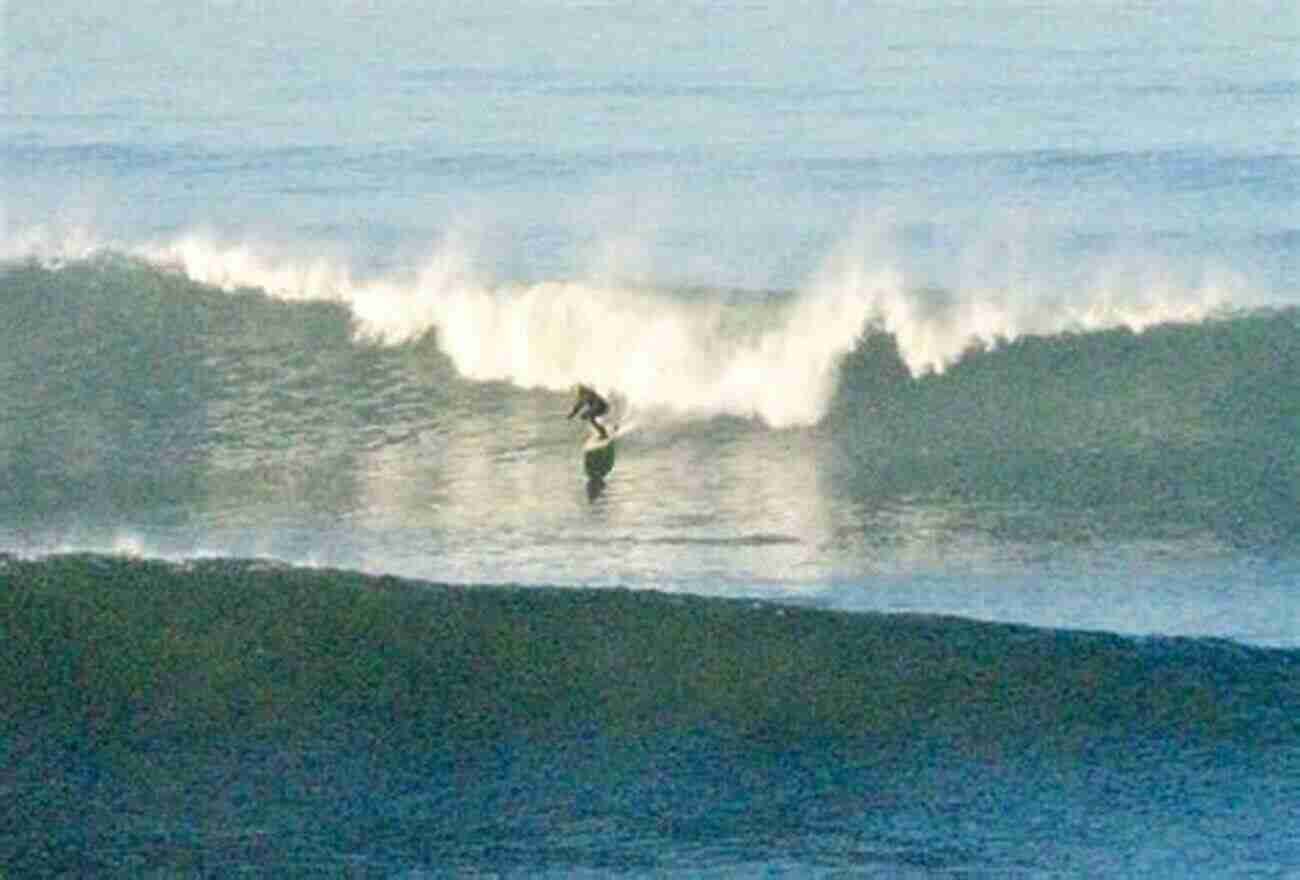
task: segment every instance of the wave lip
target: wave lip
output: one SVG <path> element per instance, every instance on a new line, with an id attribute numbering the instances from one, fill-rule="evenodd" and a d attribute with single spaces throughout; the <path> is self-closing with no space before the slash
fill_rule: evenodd
<path id="1" fill-rule="evenodd" d="M 579 278 L 520 283 L 488 280 L 474 264 L 471 247 L 453 236 L 436 245 L 421 264 L 380 273 L 358 273 L 342 258 L 302 257 L 264 243 L 225 244 L 197 232 L 148 243 L 107 243 L 83 232 L 59 238 L 40 230 L 13 239 L 6 249 L 11 260 L 27 253 L 56 265 L 102 253 L 122 253 L 202 285 L 230 292 L 258 291 L 279 301 L 324 301 L 348 308 L 356 336 L 398 346 L 431 334 L 462 376 L 474 381 L 504 381 L 524 389 L 565 390 L 578 380 L 620 393 L 637 408 L 695 418 L 725 415 L 754 418 L 776 428 L 813 425 L 824 418 L 836 391 L 840 366 L 864 334 L 878 329 L 895 338 L 900 358 L 913 378 L 950 369 L 974 350 L 994 348 L 1021 338 L 1122 327 L 1139 332 L 1170 322 L 1197 323 L 1228 306 L 1252 304 L 1246 283 L 1227 272 L 1180 279 L 1151 271 L 1111 271 L 1105 265 L 1067 291 L 1046 292 L 1048 279 L 984 278 L 947 288 L 922 283 L 888 258 L 870 260 L 847 241 L 800 289 L 776 293 L 668 289 Z"/>
<path id="2" fill-rule="evenodd" d="M 1300 452 L 1295 429 L 1300 368 L 1300 311 L 1293 307 L 1218 312 L 1197 322 L 1032 334 L 967 348 L 942 371 L 914 372 L 901 337 L 880 324 L 857 324 L 860 301 L 853 292 L 820 294 L 645 290 L 574 283 L 472 287 L 451 263 L 439 272 L 447 295 L 426 296 L 422 286 L 351 281 L 355 302 L 329 297 L 311 281 L 296 300 L 259 288 L 226 290 L 192 280 L 187 272 L 109 252 L 87 261 L 11 264 L 0 270 L 8 320 L 0 329 L 0 385 L 20 415 L 9 432 L 0 427 L 0 503 L 18 519 L 102 502 L 103 513 L 198 498 L 201 469 L 216 461 L 237 469 L 258 463 L 270 445 L 293 436 L 315 451 L 344 453 L 391 439 L 416 437 L 430 410 L 472 398 L 496 417 L 530 405 L 519 384 L 566 390 L 568 378 L 596 371 L 621 390 L 623 422 L 702 436 L 699 422 L 723 412 L 751 420 L 727 432 L 727 443 L 745 443 L 768 427 L 818 424 L 820 430 L 782 437 L 829 475 L 833 492 L 863 499 L 944 497 L 1126 515 L 1085 517 L 1083 534 L 1104 536 L 1205 529 L 1231 547 L 1286 549 L 1300 536 Z M 387 315 L 394 328 L 425 334 L 406 341 L 372 339 L 356 303 L 381 312 L 387 290 L 404 305 Z M 450 315 L 441 325 L 407 318 L 435 306 Z M 495 383 L 465 380 L 467 370 Z"/>

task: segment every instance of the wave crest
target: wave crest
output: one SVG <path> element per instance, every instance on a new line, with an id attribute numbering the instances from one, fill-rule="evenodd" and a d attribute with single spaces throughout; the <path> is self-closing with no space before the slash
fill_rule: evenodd
<path id="1" fill-rule="evenodd" d="M 296 256 L 264 244 L 225 244 L 198 233 L 141 245 L 112 245 L 82 232 L 60 241 L 44 234 L 9 244 L 43 261 L 82 259 L 99 249 L 123 253 L 226 292 L 252 289 L 286 301 L 331 301 L 349 308 L 357 336 L 383 344 L 402 344 L 432 333 L 461 376 L 476 381 L 502 381 L 524 388 L 562 390 L 581 380 L 620 394 L 634 408 L 693 418 L 727 415 L 757 419 L 776 428 L 814 424 L 824 418 L 835 392 L 840 365 L 867 333 L 881 329 L 896 340 L 899 357 L 913 377 L 945 371 L 972 349 L 984 350 L 1026 336 L 1124 327 L 1139 332 L 1166 322 L 1197 322 L 1221 308 L 1248 302 L 1244 282 L 1227 274 L 1182 280 L 1153 269 L 1109 268 L 1067 291 L 1045 291 L 1039 282 L 1007 277 L 945 287 L 919 283 L 889 261 L 846 245 L 832 254 L 818 274 L 800 290 L 777 293 L 707 289 L 675 290 L 581 279 L 502 283 L 484 280 L 475 270 L 471 247 L 453 237 L 438 244 L 417 268 L 365 275 L 332 256 Z"/>

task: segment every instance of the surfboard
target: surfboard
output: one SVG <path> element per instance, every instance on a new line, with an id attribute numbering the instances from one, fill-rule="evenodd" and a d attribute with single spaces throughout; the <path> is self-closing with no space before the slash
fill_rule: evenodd
<path id="1" fill-rule="evenodd" d="M 610 429 L 606 438 L 601 438 L 598 434 L 591 432 L 583 445 L 583 466 L 586 474 L 590 480 L 603 480 L 614 467 L 616 447 L 615 436 L 618 428 Z"/>

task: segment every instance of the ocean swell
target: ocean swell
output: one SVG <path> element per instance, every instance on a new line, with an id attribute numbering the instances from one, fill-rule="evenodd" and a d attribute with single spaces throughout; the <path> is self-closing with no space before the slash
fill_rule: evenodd
<path id="1" fill-rule="evenodd" d="M 83 555 L 0 561 L 0 623 L 8 644 L 0 673 L 7 697 L 0 720 L 10 723 L 33 719 L 95 739 L 186 730 L 191 736 L 262 731 L 288 736 L 341 729 L 385 739 L 447 740 L 564 735 L 590 728 L 618 738 L 708 730 L 725 737 L 771 742 L 865 740 L 893 750 L 924 742 L 973 750 L 1023 748 L 1077 751 L 1117 742 L 1222 743 L 1257 749 L 1298 742 L 1297 720 L 1284 710 L 1300 699 L 1300 668 L 1294 653 L 1205 640 L 1133 639 L 912 615 L 845 614 L 759 603 L 636 592 L 442 586 L 240 560 L 216 559 L 176 563 Z"/>
<path id="2" fill-rule="evenodd" d="M 305 258 L 266 243 L 224 243 L 197 233 L 145 244 L 108 244 L 81 232 L 60 240 L 29 236 L 7 244 L 8 258 L 34 257 L 53 267 L 116 252 L 183 276 L 201 287 L 233 292 L 257 291 L 278 301 L 335 303 L 349 309 L 356 338 L 398 346 L 432 334 L 459 374 L 472 381 L 504 381 L 523 389 L 566 390 L 574 381 L 587 381 L 619 394 L 636 407 L 691 418 L 730 415 L 758 419 L 775 428 L 813 425 L 823 418 L 836 391 L 838 367 L 868 329 L 879 329 L 895 339 L 899 358 L 913 377 L 943 372 L 975 350 L 993 348 L 1026 336 L 1052 336 L 1122 327 L 1139 332 L 1168 322 L 1199 323 L 1224 308 L 1254 304 L 1245 282 L 1224 272 L 1184 276 L 1101 264 L 1065 288 L 1052 288 L 1053 280 L 974 270 L 945 288 L 928 282 L 886 257 L 875 257 L 848 241 L 798 290 L 777 292 L 667 288 L 589 278 L 499 282 L 475 262 L 472 248 L 453 236 L 435 246 L 421 263 L 382 272 L 358 272 L 344 260 L 316 255 Z"/>
<path id="3" fill-rule="evenodd" d="M 940 492 L 978 499 L 1027 499 L 1094 508 L 1121 505 L 1149 510 L 1156 521 L 1213 522 L 1215 532 L 1268 533 L 1265 544 L 1295 540 L 1300 495 L 1300 313 L 1294 307 L 1218 313 L 1199 321 L 1025 335 L 984 344 L 973 338 L 942 370 L 917 370 L 906 341 L 851 288 L 820 288 L 813 294 L 643 290 L 561 282 L 490 289 L 451 285 L 439 295 L 424 297 L 421 287 L 389 288 L 441 316 L 405 326 L 406 341 L 375 339 L 376 325 L 357 310 L 380 302 L 373 298 L 291 300 L 265 287 L 221 288 L 135 258 L 107 255 L 62 264 L 10 263 L 0 274 L 7 315 L 0 382 L 18 417 L 0 432 L 0 464 L 10 476 L 0 494 L 14 511 L 37 511 L 64 498 L 111 498 L 128 508 L 185 494 L 203 468 L 255 463 L 292 439 L 299 452 L 323 459 L 430 431 L 430 413 L 471 404 L 504 413 L 533 408 L 528 387 L 566 392 L 569 380 L 594 374 L 616 392 L 622 414 L 647 428 L 674 422 L 689 432 L 712 430 L 702 420 L 721 413 L 748 418 L 753 429 L 818 423 L 834 447 L 837 484 L 866 498 Z M 876 292 L 898 283 L 882 277 Z"/>

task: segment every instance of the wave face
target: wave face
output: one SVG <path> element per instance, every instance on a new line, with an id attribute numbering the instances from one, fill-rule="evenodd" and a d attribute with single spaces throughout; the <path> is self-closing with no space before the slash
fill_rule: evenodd
<path id="1" fill-rule="evenodd" d="M 1107 3 L 1007 0 L 974 3 L 690 3 L 690 12 L 633 0 L 358 2 L 111 3 L 50 0 L 5 5 L 0 147 L 0 875 L 17 877 L 314 876 L 1285 877 L 1300 865 L 1300 753 L 1296 717 L 1300 532 L 1296 397 L 1300 206 L 1300 19 L 1270 2 Z M 615 469 L 600 483 L 582 472 L 583 424 L 566 420 L 577 380 L 610 392 L 620 431 Z"/>
<path id="2" fill-rule="evenodd" d="M 822 420 L 835 389 L 838 364 L 869 326 L 895 338 L 898 354 L 913 376 L 944 371 L 971 350 L 1026 336 L 1122 327 L 1139 331 L 1160 323 L 1199 321 L 1223 306 L 1248 304 L 1252 296 L 1231 275 L 1173 278 L 1154 272 L 1106 270 L 1074 282 L 1068 295 L 1046 295 L 1025 279 L 984 280 L 969 289 L 949 290 L 921 286 L 865 246 L 844 245 L 833 252 L 819 272 L 797 291 L 757 292 L 704 288 L 672 289 L 579 279 L 503 284 L 478 278 L 465 248 L 446 240 L 417 270 L 360 278 L 348 265 L 325 258 L 295 259 L 264 246 L 224 245 L 192 234 L 167 242 L 127 246 L 116 251 L 152 266 L 176 270 L 194 283 L 231 292 L 257 290 L 277 300 L 339 303 L 351 311 L 356 336 L 397 345 L 433 333 L 461 376 L 476 381 L 505 381 L 519 387 L 565 390 L 578 380 L 598 381 L 642 406 L 707 417 L 720 414 L 757 418 L 774 427 L 803 426 Z M 50 242 L 30 241 L 14 244 L 21 252 L 50 259 L 112 253 L 83 235 Z"/>
<path id="3" fill-rule="evenodd" d="M 784 742 L 831 737 L 902 750 L 926 738 L 973 750 L 1030 745 L 1070 753 L 1112 740 L 1229 743 L 1248 749 L 1300 742 L 1300 721 L 1287 709 L 1300 699 L 1300 659 L 1294 651 L 1254 649 L 1214 640 L 1129 639 L 1107 634 L 1058 632 L 921 615 L 858 615 L 750 602 L 636 592 L 442 586 L 262 562 L 215 559 L 177 564 L 77 554 L 37 560 L 0 559 L 0 606 L 10 649 L 3 668 L 7 720 L 41 716 L 98 737 L 126 731 L 164 732 L 173 724 L 198 733 L 350 726 L 387 737 L 426 739 L 569 735 L 588 727 L 627 736 L 709 730 L 731 739 Z"/>
<path id="4" fill-rule="evenodd" d="M 8 762 L 0 858 L 24 874 L 138 875 L 142 868 L 270 873 L 369 872 L 692 875 L 704 864 L 820 872 L 1023 874 L 1118 872 L 1155 861 L 1178 877 L 1231 872 L 1245 862 L 1281 872 L 1300 858 L 1295 839 L 1300 655 L 1210 640 L 1125 638 L 988 624 L 923 615 L 858 615 L 642 592 L 451 587 L 229 559 L 172 564 L 95 556 L 66 556 L 28 562 L 0 556 L 0 628 L 7 646 L 0 664 L 0 743 Z M 1212 852 L 1185 846 L 1208 822 L 1216 829 Z"/>
<path id="5" fill-rule="evenodd" d="M 1044 502 L 1088 510 L 1137 511 L 1158 529 L 1179 522 L 1209 527 L 1230 542 L 1284 544 L 1295 539 L 1300 507 L 1300 313 L 1293 308 L 1209 312 L 1196 321 L 1126 322 L 1089 330 L 1067 310 L 1055 332 L 996 331 L 957 319 L 975 307 L 944 306 L 941 292 L 889 289 L 902 306 L 881 312 L 881 286 L 816 286 L 807 293 L 632 289 L 567 282 L 485 289 L 439 260 L 410 283 L 355 281 L 328 267 L 268 268 L 249 255 L 200 251 L 190 242 L 144 259 L 110 254 L 75 260 L 10 263 L 0 276 L 7 314 L 0 388 L 17 407 L 0 442 L 6 508 L 28 511 L 83 504 L 87 494 L 127 506 L 183 500 L 210 469 L 237 471 L 278 456 L 310 461 L 414 441 L 440 425 L 497 414 L 526 431 L 539 406 L 563 411 L 564 403 L 535 396 L 593 376 L 615 393 L 626 421 L 698 438 L 740 436 L 717 415 L 744 416 L 753 430 L 815 424 L 806 454 L 828 442 L 837 491 L 866 499 L 937 494 L 977 501 Z M 928 301 L 953 324 L 943 342 L 917 343 L 918 324 L 898 317 Z"/>
<path id="6" fill-rule="evenodd" d="M 1210 524 L 1222 536 L 1240 530 L 1241 540 L 1295 541 L 1300 493 L 1300 311 L 1283 309 L 1221 315 L 1202 322 L 1160 325 L 1138 334 L 1126 328 L 1025 338 L 987 349 L 969 350 L 946 374 L 909 378 L 893 337 L 870 332 L 844 361 L 830 419 L 846 462 L 844 476 L 872 493 L 951 492 L 976 500 L 1024 500 L 1092 510 L 1141 509 L 1154 521 Z"/>

